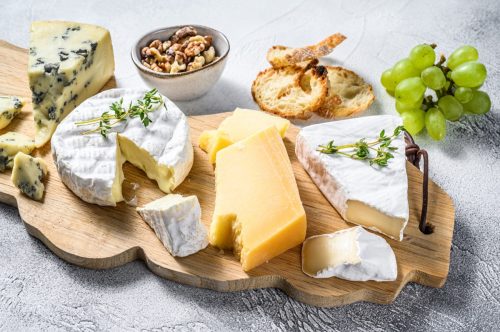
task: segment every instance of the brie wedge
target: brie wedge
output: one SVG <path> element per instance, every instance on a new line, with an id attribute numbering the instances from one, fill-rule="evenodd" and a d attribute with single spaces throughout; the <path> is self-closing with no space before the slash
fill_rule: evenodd
<path id="1" fill-rule="evenodd" d="M 206 228 L 201 222 L 201 208 L 196 196 L 190 196 L 186 197 L 176 194 L 171 194 L 154 201 L 137 210 L 141 216 L 155 232 L 158 237 L 173 257 L 174 256 L 184 257 L 195 253 L 207 247 L 208 243 L 208 237 Z"/>
<path id="2" fill-rule="evenodd" d="M 402 133 L 390 144 L 398 149 L 392 152 L 394 158 L 389 160 L 387 166 L 370 165 L 367 161 L 357 160 L 338 154 L 331 155 L 318 152 L 318 146 L 334 140 L 335 145 L 351 144 L 363 138 L 369 141 L 377 139 L 383 129 L 390 135 L 397 126 L 403 124 L 399 116 L 381 115 L 330 122 L 304 127 L 297 136 L 296 145 L 296 156 L 318 187 L 343 218 L 348 221 L 382 233 L 392 238 L 399 240 L 403 240 L 403 232 L 409 217 L 408 194 L 408 181 L 406 171 L 405 145 Z"/>
<path id="3" fill-rule="evenodd" d="M 366 281 L 370 280 L 379 281 L 392 281 L 397 279 L 397 265 L 395 255 L 389 244 L 381 237 L 364 230 L 362 227 L 358 226 L 329 234 L 325 234 L 311 237 L 305 240 L 302 249 L 302 268 L 304 273 L 315 278 L 324 278 L 337 277 L 343 279 L 354 281 Z"/>
<path id="4" fill-rule="evenodd" d="M 113 75 L 114 69 L 113 51 L 109 31 L 98 26 L 73 22 L 55 21 L 41 21 L 32 23 L 30 34 L 28 73 L 32 96 L 36 135 L 35 142 L 37 147 L 42 146 L 49 141 L 57 125 L 79 104 L 87 98 L 97 93 Z"/>
<path id="5" fill-rule="evenodd" d="M 13 96 L 0 96 L 0 129 L 2 129 L 9 125 L 12 120 L 19 114 L 23 106 L 23 103 L 20 98 Z"/>
<path id="6" fill-rule="evenodd" d="M 128 119 L 113 127 L 108 135 L 104 137 L 98 133 L 82 134 L 86 131 L 95 128 L 96 124 L 81 126 L 76 126 L 78 122 L 100 117 L 104 111 L 108 111 L 111 104 L 123 98 L 123 105 L 134 103 L 145 95 L 146 90 L 112 89 L 88 99 L 75 109 L 58 127 L 52 139 L 52 151 L 55 164 L 62 180 L 78 197 L 87 202 L 102 205 L 115 206 L 117 202 L 123 201 L 122 188 L 123 177 L 122 164 L 127 160 L 144 171 L 148 177 L 156 181 L 162 191 L 169 193 L 184 181 L 192 166 L 193 160 L 193 148 L 191 144 L 187 118 L 178 107 L 166 98 L 162 96 L 164 104 L 147 114 L 152 121 L 146 128 L 138 117 Z"/>

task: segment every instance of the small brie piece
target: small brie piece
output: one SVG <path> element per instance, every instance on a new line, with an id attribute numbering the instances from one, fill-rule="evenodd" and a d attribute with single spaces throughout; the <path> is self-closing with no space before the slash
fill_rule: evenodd
<path id="1" fill-rule="evenodd" d="M 409 217 L 408 194 L 408 181 L 406 171 L 405 142 L 402 134 L 393 140 L 391 145 L 397 147 L 397 151 L 392 151 L 394 158 L 389 160 L 387 166 L 383 167 L 372 165 L 362 160 L 357 160 L 337 154 L 325 154 L 317 151 L 319 145 L 323 145 L 333 140 L 335 145 L 351 144 L 363 138 L 369 141 L 376 140 L 383 129 L 390 136 L 394 129 L 403 123 L 399 116 L 382 115 L 384 116 L 373 116 L 330 122 L 304 127 L 297 136 L 296 145 L 296 156 L 318 187 L 343 218 L 348 221 L 382 233 L 392 238 L 399 240 L 403 240 L 403 232 Z"/>
<path id="2" fill-rule="evenodd" d="M 23 103 L 20 98 L 13 96 L 0 96 L 0 129 L 2 129 L 9 125 L 12 120 L 19 114 L 23 106 Z"/>
<path id="3" fill-rule="evenodd" d="M 98 133 L 82 134 L 87 130 L 95 128 L 96 124 L 79 126 L 75 123 L 99 117 L 108 110 L 111 104 L 123 98 L 123 105 L 134 104 L 145 96 L 146 90 L 122 89 L 108 90 L 88 99 L 76 108 L 57 128 L 52 139 L 52 152 L 57 169 L 62 181 L 78 196 L 86 202 L 102 205 L 115 206 L 117 202 L 123 201 L 122 188 L 123 177 L 122 164 L 127 160 L 145 172 L 149 178 L 155 180 L 162 191 L 169 193 L 182 183 L 190 171 L 193 161 L 193 148 L 191 144 L 187 118 L 177 106 L 162 96 L 166 107 L 159 105 L 147 115 L 152 121 L 146 128 L 138 117 L 130 118 L 113 127 L 108 135 L 104 137 Z"/>
<path id="4" fill-rule="evenodd" d="M 18 152 L 29 154 L 35 149 L 35 144 L 34 140 L 27 136 L 19 133 L 13 132 L 9 132 L 0 136 L 0 172 L 4 171 L 8 168 L 12 168 L 14 158 Z"/>
<path id="5" fill-rule="evenodd" d="M 371 233 L 365 230 L 362 227 L 358 226 L 329 234 L 325 234 L 311 237 L 305 240 L 302 249 L 302 268 L 304 273 L 315 278 L 325 278 L 336 277 L 352 281 L 366 281 L 370 280 L 379 281 L 394 281 L 397 277 L 397 265 L 395 255 L 392 249 L 385 239 L 377 235 Z"/>
<path id="6" fill-rule="evenodd" d="M 48 172 L 46 164 L 44 160 L 40 158 L 36 158 L 20 152 L 16 154 L 14 159 L 13 168 L 11 179 L 13 183 L 22 193 L 35 200 L 42 200 L 45 188 L 43 181 Z"/>
<path id="7" fill-rule="evenodd" d="M 171 194 L 154 201 L 137 210 L 141 216 L 155 232 L 158 237 L 173 257 L 174 256 L 184 257 L 195 253 L 207 247 L 208 243 L 208 237 L 206 228 L 201 222 L 201 208 L 196 196 L 190 196 L 186 197 L 176 194 Z"/>

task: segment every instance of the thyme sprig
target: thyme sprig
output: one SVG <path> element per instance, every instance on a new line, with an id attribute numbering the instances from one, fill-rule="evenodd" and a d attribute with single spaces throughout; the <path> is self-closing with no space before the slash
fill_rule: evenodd
<path id="1" fill-rule="evenodd" d="M 162 105 L 167 109 L 166 105 L 164 104 L 161 96 L 155 88 L 146 93 L 142 99 L 137 100 L 134 105 L 131 101 L 127 108 L 124 107 L 122 97 L 119 101 L 113 102 L 110 106 L 110 111 L 103 112 L 100 117 L 95 118 L 84 121 L 76 122 L 76 126 L 80 126 L 93 124 L 97 124 L 96 128 L 83 132 L 82 134 L 100 133 L 103 137 L 107 137 L 111 129 L 120 122 L 125 121 L 129 118 L 139 117 L 144 126 L 147 127 L 152 121 L 147 114 L 157 109 L 158 105 Z"/>
<path id="2" fill-rule="evenodd" d="M 403 126 L 397 126 L 391 135 L 387 135 L 384 129 L 379 133 L 379 137 L 375 140 L 368 142 L 365 137 L 352 144 L 338 145 L 340 146 L 335 145 L 333 140 L 323 145 L 318 146 L 317 151 L 326 154 L 339 154 L 354 159 L 368 161 L 370 165 L 378 165 L 382 167 L 387 166 L 390 159 L 394 158 L 393 152 L 397 150 L 397 147 L 391 145 L 392 141 L 397 137 L 398 137 L 404 128 Z M 375 155 L 370 152 L 375 150 Z"/>

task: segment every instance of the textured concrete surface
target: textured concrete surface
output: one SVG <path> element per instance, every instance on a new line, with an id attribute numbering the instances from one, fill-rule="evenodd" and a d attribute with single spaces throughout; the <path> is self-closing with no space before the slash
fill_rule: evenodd
<path id="1" fill-rule="evenodd" d="M 119 330 L 181 331 L 230 330 L 433 330 L 440 331 L 497 330 L 500 323 L 500 220 L 498 212 L 500 188 L 500 105 L 499 59 L 500 1 L 330 1 L 302 2 L 293 0 L 272 2 L 194 1 L 187 2 L 175 1 L 31 1 L 1 0 L 0 38 L 27 47 L 30 20 L 61 19 L 98 23 L 111 29 L 117 64 L 116 74 L 120 87 L 142 84 L 135 73 L 128 54 L 132 41 L 142 33 L 160 26 L 190 23 L 197 23 L 215 27 L 227 33 L 232 45 L 229 63 L 222 79 L 210 94 L 197 101 L 179 105 L 189 114 L 213 113 L 232 110 L 235 106 L 254 107 L 249 91 L 251 83 L 257 72 L 265 68 L 265 52 L 272 44 L 303 45 L 316 41 L 330 33 L 341 31 L 349 38 L 327 61 L 340 64 L 357 71 L 373 84 L 378 99 L 368 114 L 394 113 L 393 100 L 384 93 L 377 81 L 382 70 L 407 54 L 411 47 L 420 42 L 437 42 L 441 51 L 448 53 L 463 43 L 476 45 L 489 71 L 489 78 L 483 88 L 491 94 L 494 108 L 491 113 L 482 117 L 464 119 L 448 126 L 449 135 L 444 142 L 436 143 L 424 137 L 417 137 L 418 142 L 431 153 L 431 177 L 452 196 L 456 206 L 456 224 L 451 257 L 450 275 L 443 289 L 435 289 L 413 284 L 406 286 L 394 304 L 386 306 L 363 303 L 332 309 L 317 308 L 298 303 L 278 290 L 257 290 L 229 294 L 183 286 L 157 277 L 148 271 L 140 261 L 113 270 L 97 271 L 82 269 L 60 260 L 38 241 L 27 234 L 15 208 L 0 205 L 0 330 L 67 330 L 74 331 Z"/>

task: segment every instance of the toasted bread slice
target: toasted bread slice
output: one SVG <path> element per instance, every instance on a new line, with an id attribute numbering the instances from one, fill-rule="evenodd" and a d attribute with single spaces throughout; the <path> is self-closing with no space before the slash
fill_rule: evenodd
<path id="1" fill-rule="evenodd" d="M 347 38 L 339 32 L 328 37 L 315 45 L 299 48 L 292 48 L 284 46 L 273 46 L 268 52 L 266 57 L 270 64 L 275 68 L 280 68 L 297 64 L 301 62 L 307 61 L 325 56 L 332 52 L 334 48 Z"/>
<path id="2" fill-rule="evenodd" d="M 328 78 L 328 91 L 327 96 L 324 102 L 316 112 L 320 115 L 327 118 L 339 118 L 352 116 L 366 110 L 373 102 L 375 98 L 371 85 L 367 83 L 359 76 L 355 73 L 342 67 L 327 66 Z"/>
<path id="3" fill-rule="evenodd" d="M 261 109 L 267 112 L 275 114 L 285 118 L 296 119 L 307 119 L 322 105 L 326 97 L 328 88 L 327 75 L 325 67 L 321 66 L 316 67 L 314 61 L 307 65 L 290 66 L 277 69 L 273 68 L 269 68 L 259 73 L 252 85 L 252 96 Z"/>

